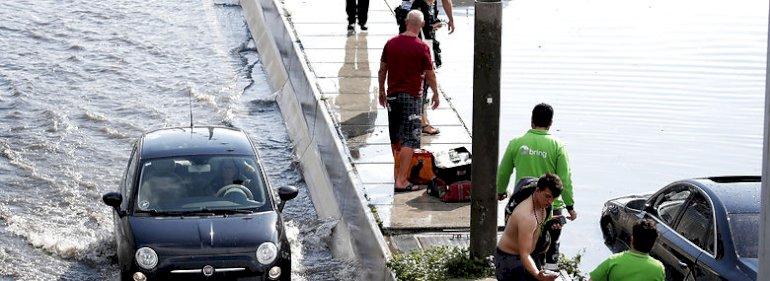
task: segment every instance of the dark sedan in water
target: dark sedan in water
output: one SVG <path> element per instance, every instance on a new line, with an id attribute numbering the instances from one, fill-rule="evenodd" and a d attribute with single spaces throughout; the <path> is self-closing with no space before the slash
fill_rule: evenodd
<path id="1" fill-rule="evenodd" d="M 640 195 L 628 196 L 610 200 L 604 205 L 600 222 L 605 241 L 615 252 L 627 248 L 633 223 L 640 218 L 653 218 L 657 223 L 659 237 L 650 255 L 662 261 L 666 268 L 667 280 L 756 280 L 758 268 L 758 243 L 761 177 L 711 177 L 713 178 L 692 179 L 674 182 L 651 195 Z"/>
<path id="2" fill-rule="evenodd" d="M 280 212 L 285 201 L 297 196 L 297 188 L 286 186 L 276 191 L 282 202 L 277 204 L 255 148 L 245 133 L 238 129 L 223 127 L 178 127 L 147 132 L 135 143 L 119 191 L 103 195 L 103 201 L 114 208 L 115 236 L 122 280 L 277 280 L 289 280 L 291 272 L 291 254 Z"/>

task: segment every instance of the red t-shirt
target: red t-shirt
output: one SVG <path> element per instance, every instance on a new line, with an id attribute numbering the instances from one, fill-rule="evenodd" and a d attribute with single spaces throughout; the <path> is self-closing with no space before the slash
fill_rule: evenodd
<path id="1" fill-rule="evenodd" d="M 421 94 L 425 71 L 432 69 L 432 62 L 429 48 L 427 44 L 417 37 L 403 35 L 399 35 L 390 39 L 386 44 L 382 52 L 381 61 L 386 63 L 388 69 L 387 80 L 387 94 L 392 95 L 399 93 L 407 93 L 418 98 Z"/>

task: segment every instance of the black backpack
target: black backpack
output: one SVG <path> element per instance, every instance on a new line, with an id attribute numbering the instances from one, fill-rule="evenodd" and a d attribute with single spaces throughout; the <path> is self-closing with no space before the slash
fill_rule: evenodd
<path id="1" fill-rule="evenodd" d="M 400 30 L 403 30 L 405 26 L 405 20 L 410 10 L 411 12 L 411 6 L 412 2 L 410 1 L 403 1 L 401 5 L 400 5 L 393 9 L 395 16 L 396 22 L 398 25 Z"/>

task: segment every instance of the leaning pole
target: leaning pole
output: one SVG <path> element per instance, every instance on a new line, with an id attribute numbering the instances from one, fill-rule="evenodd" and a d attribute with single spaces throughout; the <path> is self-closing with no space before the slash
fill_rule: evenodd
<path id="1" fill-rule="evenodd" d="M 770 123 L 770 87 L 767 85 L 770 85 L 770 60 L 770 16 L 768 19 L 768 38 L 766 70 L 765 91 L 764 135 L 763 139 L 762 160 L 761 206 L 761 210 L 759 251 L 758 255 L 759 259 L 759 274 L 757 280 L 764 281 L 770 281 Z"/>
<path id="2" fill-rule="evenodd" d="M 502 5 L 501 0 L 475 0 L 475 18 L 473 85 L 473 100 L 472 143 L 473 157 L 472 182 L 474 187 L 471 191 L 470 252 L 472 258 L 482 259 L 492 255 L 496 245 L 497 225 L 496 179 L 498 156 L 499 122 L 500 102 L 501 50 Z"/>

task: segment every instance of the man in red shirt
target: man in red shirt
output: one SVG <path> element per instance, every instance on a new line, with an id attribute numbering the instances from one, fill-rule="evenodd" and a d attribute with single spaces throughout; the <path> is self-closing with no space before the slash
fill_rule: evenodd
<path id="1" fill-rule="evenodd" d="M 411 10 L 406 17 L 406 32 L 392 38 L 386 43 L 382 53 L 380 69 L 378 73 L 379 89 L 379 104 L 388 109 L 389 134 L 395 163 L 394 174 L 395 180 L 394 189 L 399 190 L 414 190 L 414 185 L 410 183 L 407 178 L 409 166 L 414 150 L 420 147 L 421 123 L 422 109 L 421 105 L 423 92 L 422 87 L 423 79 L 425 79 L 433 93 L 432 100 L 432 109 L 438 108 L 439 102 L 437 85 L 429 48 L 430 47 L 417 37 L 424 24 L 423 14 L 419 11 Z M 385 85 L 387 79 L 387 92 Z"/>

